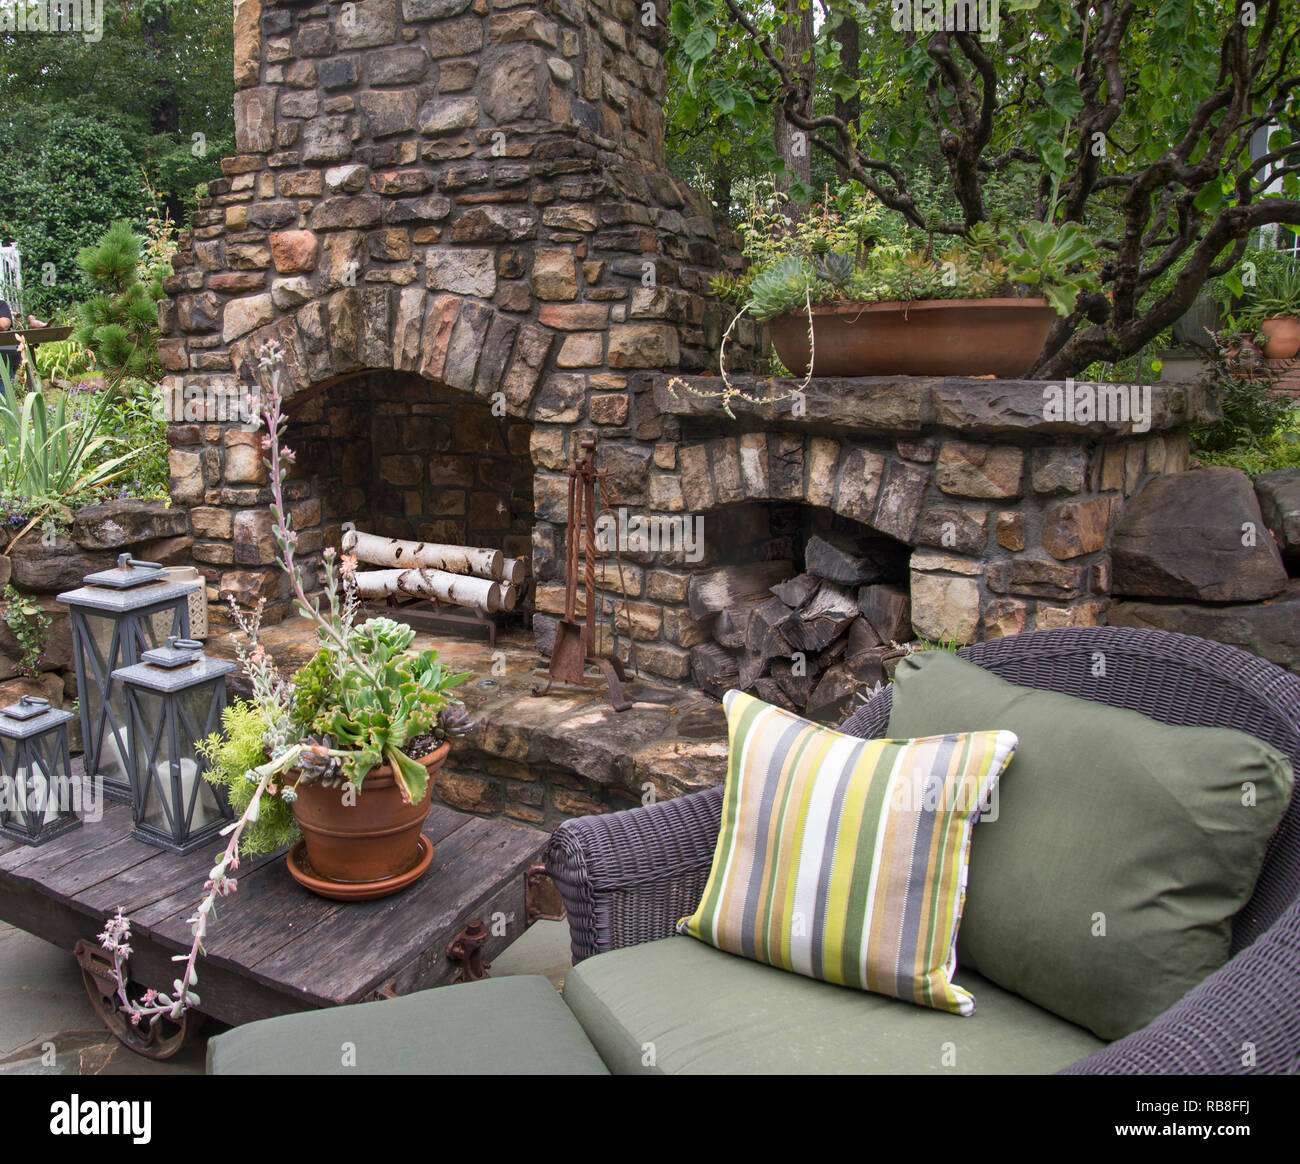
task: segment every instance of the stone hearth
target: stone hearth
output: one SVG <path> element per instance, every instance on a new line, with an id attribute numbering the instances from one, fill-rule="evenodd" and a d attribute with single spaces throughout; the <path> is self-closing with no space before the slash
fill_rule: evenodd
<path id="1" fill-rule="evenodd" d="M 721 704 L 687 686 L 631 680 L 626 688 L 634 706 L 616 714 L 601 690 L 567 686 L 540 698 L 531 689 L 545 680 L 530 633 L 517 630 L 500 635 L 494 652 L 483 641 L 417 634 L 413 649 L 435 648 L 448 667 L 474 675 L 458 691 L 475 723 L 471 732 L 457 739 L 447 763 L 434 782 L 434 799 L 460 810 L 490 816 L 501 815 L 548 828 L 567 817 L 626 808 L 707 788 L 721 782 L 725 773 L 727 732 Z M 313 626 L 296 616 L 265 630 L 261 640 L 282 671 L 288 672 L 307 661 L 318 647 Z M 208 654 L 234 659 L 234 635 L 214 634 L 207 644 Z M 233 695 L 247 694 L 238 673 L 227 682 Z"/>

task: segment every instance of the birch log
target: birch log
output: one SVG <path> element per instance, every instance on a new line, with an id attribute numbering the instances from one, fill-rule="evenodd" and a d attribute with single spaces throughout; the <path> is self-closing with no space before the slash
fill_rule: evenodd
<path id="1" fill-rule="evenodd" d="M 502 565 L 501 572 L 497 577 L 504 582 L 517 587 L 525 581 L 527 569 L 526 563 L 523 559 L 513 558 L 504 558 Z"/>
<path id="2" fill-rule="evenodd" d="M 449 573 L 438 569 L 418 568 L 395 569 L 361 572 L 354 574 L 358 596 L 367 600 L 400 594 L 426 598 L 433 597 L 452 604 L 477 609 L 491 614 L 501 609 L 504 589 L 501 584 L 492 580 Z"/>
<path id="3" fill-rule="evenodd" d="M 402 568 L 419 567 L 495 580 L 501 579 L 504 556 L 499 550 L 392 539 L 351 529 L 342 537 L 342 549 L 367 564 Z"/>

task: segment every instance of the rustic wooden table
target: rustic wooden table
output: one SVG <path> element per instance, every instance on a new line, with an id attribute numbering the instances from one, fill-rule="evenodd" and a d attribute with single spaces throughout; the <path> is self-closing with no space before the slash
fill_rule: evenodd
<path id="1" fill-rule="evenodd" d="M 282 853 L 243 861 L 237 873 L 238 891 L 222 903 L 198 965 L 200 1011 L 232 1025 L 297 1011 L 390 997 L 475 976 L 538 916 L 556 916 L 554 888 L 535 872 L 549 839 L 545 832 L 508 822 L 471 817 L 435 804 L 422 830 L 435 847 L 432 867 L 418 882 L 393 896 L 373 902 L 341 903 L 319 898 L 292 880 Z M 220 844 L 182 858 L 130 838 L 130 807 L 106 803 L 102 818 L 33 848 L 0 837 L 0 919 L 78 954 L 89 992 L 110 1030 L 135 1050 L 159 1059 L 175 1053 L 192 1034 L 197 1022 L 162 1027 L 146 1036 L 129 1028 L 104 994 L 106 981 L 96 936 L 119 906 L 133 923 L 129 975 L 134 988 L 169 988 L 179 969 L 171 956 L 189 951 L 191 917 Z"/>

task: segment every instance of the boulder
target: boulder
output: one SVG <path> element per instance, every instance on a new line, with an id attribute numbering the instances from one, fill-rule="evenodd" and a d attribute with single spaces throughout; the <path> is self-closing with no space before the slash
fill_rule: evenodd
<path id="1" fill-rule="evenodd" d="M 1300 567 L 1300 467 L 1263 474 L 1255 479 L 1254 486 L 1259 500 L 1264 521 L 1278 541 L 1284 560 L 1294 575 Z"/>
<path id="2" fill-rule="evenodd" d="M 52 708 L 59 709 L 63 707 L 64 699 L 64 685 L 61 677 L 52 673 L 44 673 L 34 678 L 21 677 L 0 681 L 0 707 L 6 707 L 18 702 L 25 695 L 40 697 L 48 700 Z"/>
<path id="3" fill-rule="evenodd" d="M 185 509 L 168 507 L 165 502 L 122 499 L 85 507 L 76 513 L 72 528 L 72 540 L 81 548 L 90 550 L 113 549 L 152 540 L 187 535 L 188 521 Z"/>
<path id="4" fill-rule="evenodd" d="M 50 624 L 44 631 L 44 644 L 39 669 L 43 671 L 64 670 L 73 666 L 72 636 L 68 608 L 50 596 L 32 596 L 32 601 L 41 608 L 50 619 Z M 18 675 L 18 665 L 22 658 L 23 649 L 12 629 L 4 622 L 0 620 L 0 680 Z"/>
<path id="5" fill-rule="evenodd" d="M 1286 588 L 1287 575 L 1274 540 L 1268 535 L 1258 499 L 1248 477 L 1236 468 L 1212 467 L 1174 474 L 1150 481 L 1127 505 L 1112 533 L 1112 593 L 1119 596 L 1190 599 L 1213 602 L 1250 602 L 1270 598 Z"/>
<path id="6" fill-rule="evenodd" d="M 62 533 L 47 543 L 33 531 L 27 535 L 11 553 L 13 583 L 26 593 L 51 593 L 78 587 L 87 574 L 113 566 L 116 562 L 116 550 L 87 551 L 83 549 Z"/>
<path id="7" fill-rule="evenodd" d="M 1250 604 L 1207 606 L 1190 603 L 1120 602 L 1111 607 L 1106 620 L 1109 625 L 1173 631 L 1239 647 L 1268 660 L 1296 674 L 1300 674 L 1300 579 L 1290 581 L 1283 593 L 1269 601 Z"/>

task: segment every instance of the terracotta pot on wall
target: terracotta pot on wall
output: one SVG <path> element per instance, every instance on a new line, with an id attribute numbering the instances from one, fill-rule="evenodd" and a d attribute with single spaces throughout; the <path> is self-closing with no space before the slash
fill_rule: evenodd
<path id="1" fill-rule="evenodd" d="M 1289 359 L 1295 357 L 1300 350 L 1300 320 L 1292 316 L 1280 316 L 1264 320 L 1259 328 L 1268 338 L 1263 349 L 1263 353 L 1267 359 Z"/>
<path id="2" fill-rule="evenodd" d="M 422 859 L 421 828 L 431 806 L 429 789 L 418 803 L 405 805 L 389 765 L 370 770 L 352 804 L 346 804 L 340 788 L 305 782 L 300 784 L 291 810 L 303 836 L 311 873 L 323 881 L 358 887 L 371 883 L 395 881 L 392 892 L 410 882 L 402 879 Z M 445 762 L 451 744 L 445 743 L 419 761 L 432 776 Z"/>
<path id="3" fill-rule="evenodd" d="M 1023 377 L 1032 367 L 1057 316 L 1045 298 L 998 298 L 901 302 L 824 304 L 813 307 L 815 359 L 814 376 L 875 376 L 882 375 Z M 809 359 L 807 311 L 796 311 L 771 320 L 772 339 L 783 364 L 795 375 L 805 375 Z"/>

